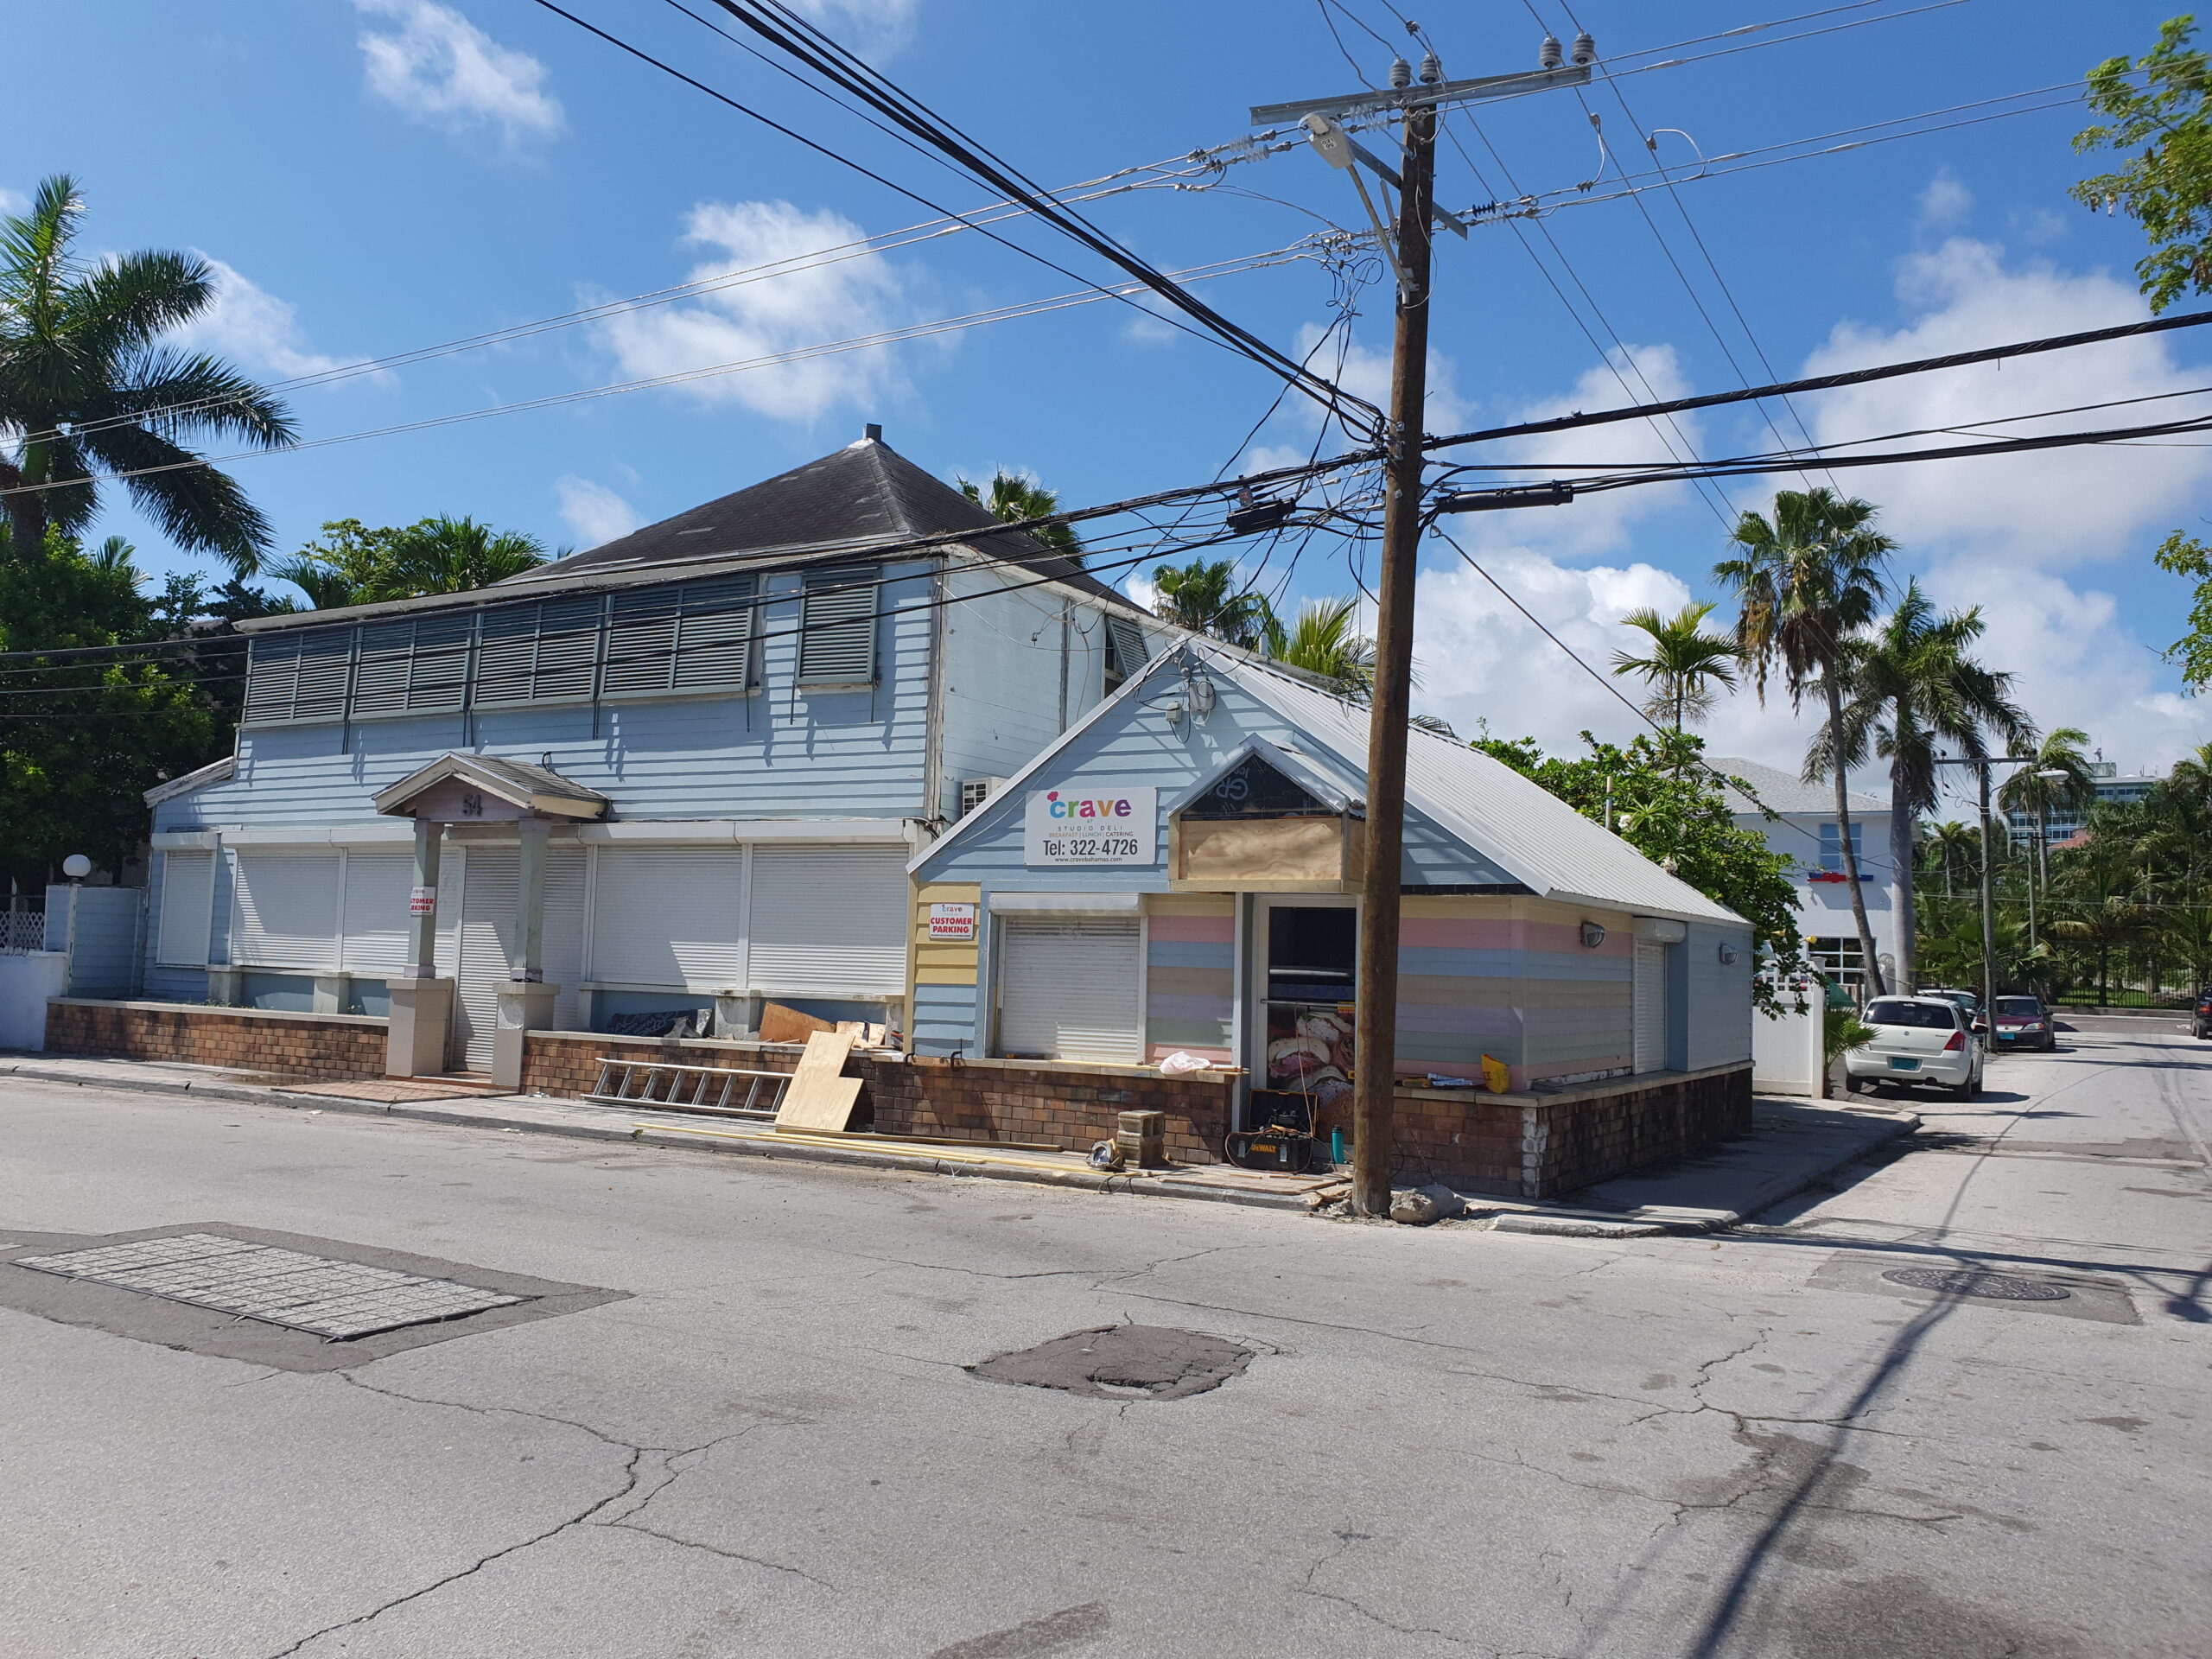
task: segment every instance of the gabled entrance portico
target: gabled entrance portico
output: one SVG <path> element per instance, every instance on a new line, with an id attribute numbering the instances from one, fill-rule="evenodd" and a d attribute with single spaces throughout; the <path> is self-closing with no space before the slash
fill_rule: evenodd
<path id="1" fill-rule="evenodd" d="M 436 961 L 442 844 L 447 838 L 514 847 L 516 879 L 513 930 L 503 950 L 505 980 L 493 987 L 496 1016 L 489 1058 L 492 1082 L 505 1088 L 520 1086 L 524 1031 L 549 1028 L 559 986 L 543 982 L 545 879 L 550 842 L 556 828 L 601 818 L 611 804 L 608 798 L 541 766 L 489 756 L 449 753 L 372 798 L 378 813 L 415 820 L 414 882 L 410 901 L 408 970 L 391 981 L 388 1076 L 410 1077 L 442 1073 L 451 1063 L 456 981 L 438 976 Z M 470 964 L 465 952 L 460 970 L 465 976 Z"/>

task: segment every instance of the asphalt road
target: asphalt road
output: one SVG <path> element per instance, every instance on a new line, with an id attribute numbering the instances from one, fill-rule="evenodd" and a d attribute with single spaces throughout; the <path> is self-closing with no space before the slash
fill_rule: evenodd
<path id="1" fill-rule="evenodd" d="M 2202 1655 L 2212 1650 L 2212 1444 L 2203 1419 L 2212 1344 L 2211 1050 L 2155 1023 L 2077 1034 L 2058 1055 L 2000 1058 L 1977 1109 L 1934 1104 L 1919 1147 L 1726 1237 L 1580 1240 L 1322 1221 L 1218 1206 L 621 1148 L 404 1122 L 22 1084 L 0 1090 L 0 1240 L 41 1246 L 186 1224 L 245 1229 L 548 1287 L 512 1320 L 333 1345 L 0 1268 L 1 1653 L 33 1659 L 704 1659 L 775 1654 L 988 1659 L 1084 1656 L 1732 1655 L 1786 1659 Z M 1069 1332 L 1127 1321 L 1226 1336 L 1255 1356 L 1217 1389 L 1175 1399 L 1080 1395 L 982 1379 L 963 1367 Z M 1911 1267 L 2001 1271 L 2069 1294 L 2017 1302 L 1913 1288 L 1880 1275 Z"/>

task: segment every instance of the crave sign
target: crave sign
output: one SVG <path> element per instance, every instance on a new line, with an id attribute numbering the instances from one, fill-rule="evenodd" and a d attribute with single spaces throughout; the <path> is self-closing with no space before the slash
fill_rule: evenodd
<path id="1" fill-rule="evenodd" d="M 1156 788 L 1151 786 L 1090 789 L 1075 783 L 1059 789 L 1027 792 L 1025 820 L 1025 864 L 1030 868 L 1090 865 L 1153 865 L 1158 861 Z"/>

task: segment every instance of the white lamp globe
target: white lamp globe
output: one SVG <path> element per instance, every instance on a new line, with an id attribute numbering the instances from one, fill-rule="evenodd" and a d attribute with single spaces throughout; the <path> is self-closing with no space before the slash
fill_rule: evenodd
<path id="1" fill-rule="evenodd" d="M 88 856 L 81 854 L 69 855 L 63 861 L 62 868 L 65 874 L 73 880 L 82 880 L 92 873 L 92 864 Z"/>

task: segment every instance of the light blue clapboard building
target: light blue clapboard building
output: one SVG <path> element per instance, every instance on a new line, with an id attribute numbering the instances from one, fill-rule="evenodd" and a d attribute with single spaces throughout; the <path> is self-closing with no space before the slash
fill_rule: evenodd
<path id="1" fill-rule="evenodd" d="M 503 987 L 540 985 L 532 1024 L 603 1031 L 618 1015 L 720 1002 L 726 1033 L 768 998 L 824 1015 L 905 1020 L 911 855 L 1079 719 L 1155 652 L 1163 627 L 1069 560 L 1049 554 L 887 447 L 874 427 L 857 444 L 617 540 L 480 591 L 251 622 L 251 673 L 233 756 L 152 792 L 154 858 L 143 982 L 148 996 L 276 1008 L 382 1014 L 418 968 L 452 983 L 448 1065 L 488 1067 Z"/>

